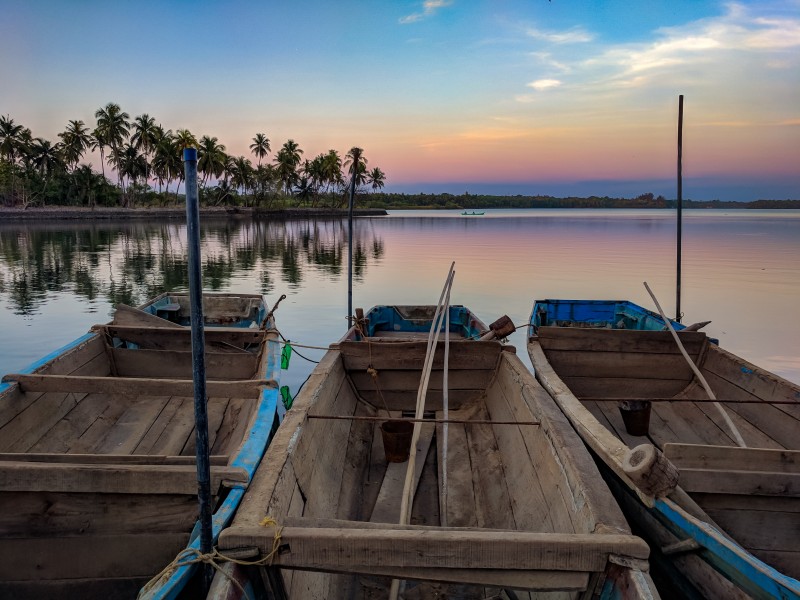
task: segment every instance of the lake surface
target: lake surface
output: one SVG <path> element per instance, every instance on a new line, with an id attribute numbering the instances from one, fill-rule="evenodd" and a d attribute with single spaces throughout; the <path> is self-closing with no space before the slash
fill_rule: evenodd
<path id="1" fill-rule="evenodd" d="M 393 211 L 389 216 L 355 219 L 354 307 L 368 308 L 377 304 L 436 304 L 451 262 L 457 262 L 451 303 L 467 305 L 488 324 L 506 313 L 518 324 L 526 324 L 535 298 L 627 299 L 655 309 L 641 282 L 647 281 L 670 316 L 675 314 L 675 211 L 586 209 L 582 210 L 487 210 L 485 215 L 465 217 L 458 211 Z M 115 303 L 137 305 L 165 290 L 187 289 L 186 227 L 179 222 L 0 223 L 0 373 L 14 372 L 86 332 L 92 324 L 110 321 Z M 727 349 L 793 381 L 800 382 L 800 221 L 800 211 L 684 210 L 682 307 L 685 323 L 712 320 L 705 330 Z M 283 336 L 303 345 L 326 346 L 344 334 L 347 324 L 347 220 L 313 221 L 202 221 L 203 284 L 206 290 L 263 293 L 271 304 L 282 294 L 288 295 L 275 315 Z M 284 380 L 295 392 L 315 365 L 295 355 Z M 520 357 L 529 365 L 523 331 L 511 336 Z M 300 348 L 300 354 L 317 361 L 324 351 Z"/>

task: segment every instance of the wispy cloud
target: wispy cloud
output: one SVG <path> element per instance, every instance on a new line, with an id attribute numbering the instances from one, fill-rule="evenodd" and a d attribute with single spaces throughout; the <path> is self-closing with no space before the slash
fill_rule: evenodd
<path id="1" fill-rule="evenodd" d="M 433 15 L 441 8 L 451 5 L 454 0 L 425 0 L 422 4 L 422 12 L 416 12 L 400 18 L 399 23 L 402 24 L 408 24 L 417 22 Z"/>
<path id="2" fill-rule="evenodd" d="M 525 30 L 527 35 L 533 38 L 557 44 L 569 44 L 590 42 L 594 39 L 593 35 L 580 27 L 575 27 L 568 30 L 559 32 L 538 30 L 540 29 L 530 27 Z"/>
<path id="3" fill-rule="evenodd" d="M 528 83 L 527 86 L 535 90 L 540 91 L 558 87 L 560 86 L 562 82 L 558 80 L 554 79 L 541 79 Z"/>

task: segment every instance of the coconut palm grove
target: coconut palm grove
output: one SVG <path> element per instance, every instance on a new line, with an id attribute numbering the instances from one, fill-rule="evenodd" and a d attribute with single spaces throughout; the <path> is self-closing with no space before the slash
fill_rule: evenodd
<path id="1" fill-rule="evenodd" d="M 188 147 L 197 147 L 200 196 L 203 204 L 213 206 L 242 206 L 267 208 L 301 206 L 338 208 L 345 205 L 354 170 L 358 193 L 380 191 L 387 177 L 379 167 L 370 168 L 361 148 L 353 147 L 342 156 L 338 150 L 332 149 L 311 159 L 305 158 L 299 144 L 291 139 L 275 150 L 265 133 L 256 133 L 250 145 L 251 156 L 230 156 L 217 137 L 206 135 L 198 137 L 187 129 L 168 130 L 147 113 L 132 118 L 118 104 L 109 103 L 96 111 L 94 125 L 78 120 L 70 120 L 56 142 L 33 136 L 31 130 L 7 115 L 0 117 L 0 204 L 9 207 L 49 206 L 118 207 L 164 206 L 183 202 L 182 187 L 184 169 L 181 150 Z M 100 155 L 99 170 L 86 161 L 95 151 Z"/>

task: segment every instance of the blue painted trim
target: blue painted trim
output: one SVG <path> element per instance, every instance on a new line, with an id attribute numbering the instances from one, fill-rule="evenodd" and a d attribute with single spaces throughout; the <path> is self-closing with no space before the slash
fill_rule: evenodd
<path id="1" fill-rule="evenodd" d="M 45 364 L 54 360 L 61 355 L 87 341 L 98 334 L 90 332 L 62 347 L 54 351 L 17 372 L 21 374 L 29 374 L 44 366 Z M 14 383 L 2 383 L 0 386 L 0 394 L 6 391 Z"/>
<path id="2" fill-rule="evenodd" d="M 248 476 L 248 482 L 252 479 L 259 464 L 265 453 L 276 427 L 278 416 L 277 412 L 279 392 L 276 387 L 262 390 L 254 424 L 240 450 L 230 466 L 246 469 Z M 237 483 L 231 490 L 223 503 L 212 516 L 212 539 L 216 543 L 220 533 L 231 521 L 246 491 L 247 484 Z M 196 565 L 180 566 L 168 580 L 152 589 L 144 598 L 164 600 L 172 600 L 178 596 L 195 572 Z M 281 343 L 276 340 L 268 340 L 267 345 L 266 379 L 280 380 L 280 361 Z M 199 549 L 199 538 L 192 540 L 187 547 Z"/>
<path id="3" fill-rule="evenodd" d="M 800 599 L 800 582 L 780 572 L 753 556 L 739 545 L 727 538 L 712 526 L 702 521 L 687 519 L 685 515 L 675 509 L 662 499 L 656 499 L 654 508 L 668 523 L 673 532 L 695 540 L 711 555 L 707 559 L 727 577 L 753 596 L 775 598 L 785 600 L 791 599 L 796 600 Z"/>
<path id="4" fill-rule="evenodd" d="M 432 325 L 432 319 L 405 319 L 394 306 L 390 305 L 374 306 L 365 316 L 368 320 L 368 328 L 367 335 L 371 337 L 377 335 L 382 331 L 419 332 L 429 332 Z M 451 305 L 449 309 L 448 316 L 450 323 L 450 331 L 455 334 L 469 339 L 473 338 L 477 339 L 482 332 L 478 329 L 476 316 L 468 309 L 459 305 Z M 440 330 L 444 330 L 444 322 Z"/>

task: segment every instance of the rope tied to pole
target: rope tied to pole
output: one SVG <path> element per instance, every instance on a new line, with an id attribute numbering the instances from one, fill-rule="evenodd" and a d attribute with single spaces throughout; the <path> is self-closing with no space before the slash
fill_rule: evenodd
<path id="1" fill-rule="evenodd" d="M 207 564 L 234 584 L 244 597 L 251 600 L 243 585 L 222 568 L 222 563 L 230 563 L 242 566 L 271 566 L 280 546 L 283 527 L 278 524 L 273 518 L 267 516 L 258 524 L 264 527 L 275 527 L 272 549 L 267 555 L 255 560 L 240 559 L 222 554 L 215 546 L 210 553 L 203 553 L 197 548 L 186 548 L 177 554 L 174 560 L 142 587 L 138 594 L 137 599 L 142 598 L 161 581 L 168 579 L 180 568 L 198 564 Z"/>

